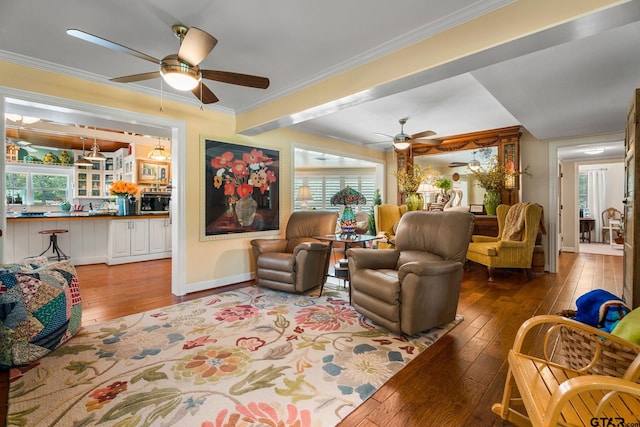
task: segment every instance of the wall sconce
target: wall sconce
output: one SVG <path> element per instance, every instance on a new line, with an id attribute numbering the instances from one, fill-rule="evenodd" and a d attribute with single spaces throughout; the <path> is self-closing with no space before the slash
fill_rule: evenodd
<path id="1" fill-rule="evenodd" d="M 298 189 L 297 195 L 295 199 L 296 201 L 300 201 L 302 202 L 301 207 L 306 210 L 308 207 L 307 203 L 308 201 L 312 201 L 314 200 L 309 186 L 299 186 Z"/>

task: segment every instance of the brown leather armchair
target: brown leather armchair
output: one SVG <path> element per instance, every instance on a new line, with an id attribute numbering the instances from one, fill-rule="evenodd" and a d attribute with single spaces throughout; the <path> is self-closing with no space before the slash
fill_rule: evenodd
<path id="1" fill-rule="evenodd" d="M 411 335 L 445 323 L 455 318 L 462 279 L 465 257 L 473 228 L 474 216 L 468 212 L 450 211 L 441 212 L 411 211 L 402 216 L 397 229 L 394 250 L 377 250 L 354 248 L 346 250 L 350 274 L 352 304 L 356 311 L 395 332 Z"/>
<path id="2" fill-rule="evenodd" d="M 253 239 L 251 244 L 255 262 L 255 280 L 257 285 L 283 291 L 300 293 L 321 285 L 326 281 L 330 261 L 329 244 L 312 237 L 322 236 L 335 233 L 338 213 L 326 211 L 301 211 L 292 213 L 287 225 L 284 239 Z"/>

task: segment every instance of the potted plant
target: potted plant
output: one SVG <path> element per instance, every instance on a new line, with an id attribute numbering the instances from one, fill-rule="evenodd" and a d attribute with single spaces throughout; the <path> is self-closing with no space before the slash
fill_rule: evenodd
<path id="1" fill-rule="evenodd" d="M 399 191 L 406 194 L 405 202 L 407 205 L 408 210 L 415 210 L 422 209 L 424 202 L 421 194 L 417 192 L 419 187 L 422 182 L 425 182 L 435 174 L 430 164 L 422 167 L 420 165 L 414 164 L 411 168 L 393 172 L 393 174 L 397 180 Z"/>
<path id="2" fill-rule="evenodd" d="M 498 162 L 497 156 L 493 156 L 490 164 L 485 168 L 469 168 L 472 174 L 477 180 L 477 185 L 485 189 L 484 204 L 487 215 L 495 215 L 497 206 L 501 203 L 501 191 L 508 179 L 512 180 L 523 174 L 529 174 L 526 167 L 524 171 L 515 171 L 511 162 L 510 167 Z"/>

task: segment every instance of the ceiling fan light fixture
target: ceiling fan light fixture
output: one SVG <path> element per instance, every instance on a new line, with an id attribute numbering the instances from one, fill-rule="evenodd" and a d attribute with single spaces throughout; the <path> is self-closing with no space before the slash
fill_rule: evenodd
<path id="1" fill-rule="evenodd" d="M 469 161 L 468 166 L 469 169 L 476 171 L 480 169 L 481 168 L 481 164 L 480 163 L 475 157 L 475 150 L 473 153 L 473 160 Z"/>
<path id="2" fill-rule="evenodd" d="M 199 68 L 196 66 L 192 66 L 178 59 L 177 55 L 169 55 L 162 60 L 160 69 L 160 73 L 165 82 L 175 89 L 181 91 L 190 91 L 197 87 L 201 79 L 201 74 Z"/>
<path id="3" fill-rule="evenodd" d="M 402 133 L 395 136 L 393 142 L 394 147 L 398 150 L 405 150 L 409 148 L 411 144 L 411 138 L 407 135 Z"/>

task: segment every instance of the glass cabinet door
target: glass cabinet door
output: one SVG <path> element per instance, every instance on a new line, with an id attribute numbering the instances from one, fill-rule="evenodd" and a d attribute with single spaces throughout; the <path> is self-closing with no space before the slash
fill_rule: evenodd
<path id="1" fill-rule="evenodd" d="M 88 187 L 87 176 L 88 176 L 87 172 L 78 172 L 77 174 L 76 185 L 76 193 L 77 197 L 87 197 L 88 195 Z"/>
<path id="2" fill-rule="evenodd" d="M 105 172 L 104 177 L 104 186 L 105 190 L 104 193 L 104 197 L 109 197 L 110 195 L 110 187 L 111 185 L 114 181 L 114 173 Z"/>
<path id="3" fill-rule="evenodd" d="M 100 173 L 92 173 L 90 174 L 91 186 L 91 194 L 90 192 L 91 197 L 95 197 L 99 198 L 102 197 L 102 174 Z"/>

